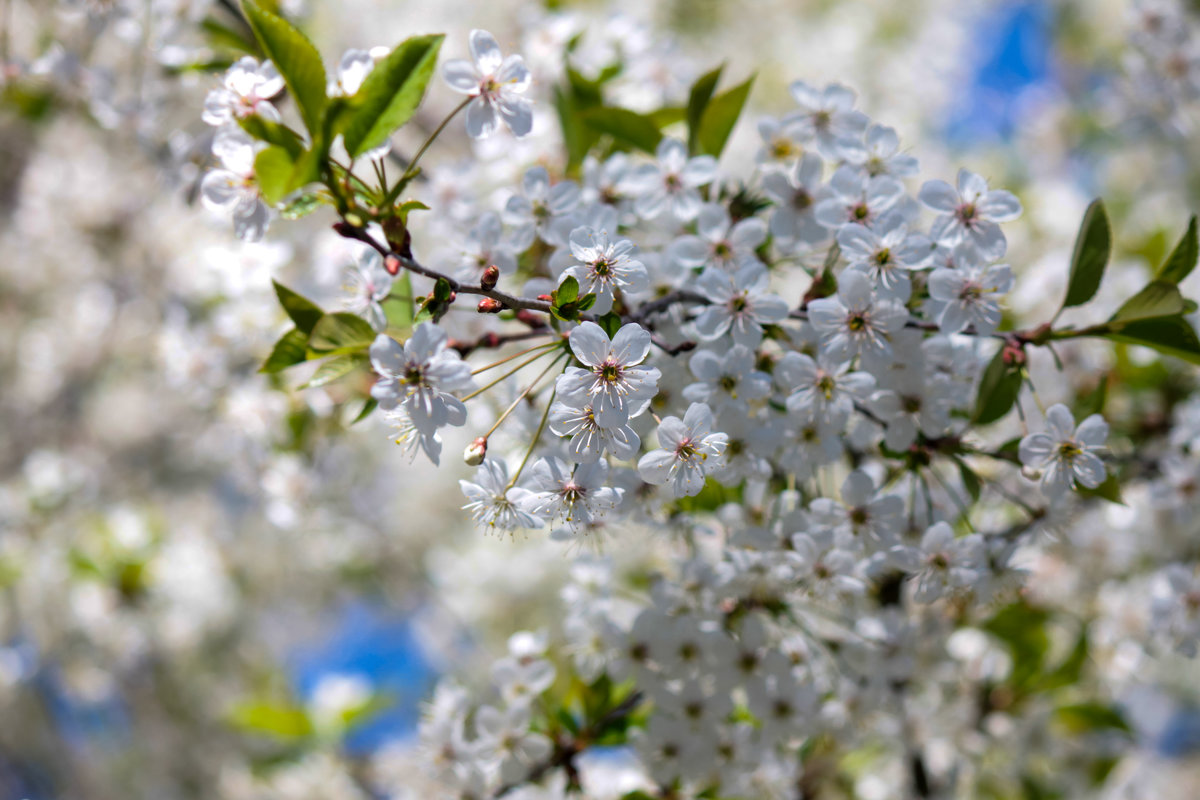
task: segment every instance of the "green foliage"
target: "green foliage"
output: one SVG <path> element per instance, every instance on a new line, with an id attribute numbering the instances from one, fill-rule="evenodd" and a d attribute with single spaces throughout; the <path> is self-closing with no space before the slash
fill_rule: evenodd
<path id="1" fill-rule="evenodd" d="M 1194 214 L 1190 219 L 1187 231 L 1155 276 L 1159 280 L 1177 284 L 1187 277 L 1195 268 L 1200 251 L 1197 232 L 1197 218 Z"/>
<path id="2" fill-rule="evenodd" d="M 307 350 L 308 334 L 294 327 L 286 333 L 277 341 L 268 357 L 259 371 L 263 373 L 273 374 L 300 363 L 304 362 L 307 358 Z"/>
<path id="3" fill-rule="evenodd" d="M 284 310 L 299 330 L 306 334 L 310 333 L 324 313 L 316 304 L 304 297 L 273 280 L 273 285 L 278 299 Z"/>
<path id="4" fill-rule="evenodd" d="M 1054 710 L 1054 720 L 1073 734 L 1083 734 L 1109 730 L 1131 733 L 1131 729 L 1125 719 L 1115 707 L 1099 703 L 1079 703 L 1060 706 Z"/>
<path id="5" fill-rule="evenodd" d="M 281 216 L 286 219 L 293 220 L 305 217 L 314 212 L 323 203 L 321 195 L 315 192 L 307 192 L 296 196 L 283 207 L 280 211 Z"/>
<path id="6" fill-rule="evenodd" d="M 974 424 L 987 424 L 1004 417 L 1017 401 L 1023 378 L 1023 371 L 1018 367 L 1010 366 L 1004 359 L 1006 348 L 1002 347 L 997 352 L 983 373 L 978 390 L 973 419 Z"/>
<path id="7" fill-rule="evenodd" d="M 261 735 L 282 740 L 292 740 L 306 738 L 313 735 L 315 731 L 313 723 L 307 712 L 301 707 L 284 703 L 273 703 L 265 701 L 253 701 L 237 705 L 230 715 L 230 722 L 236 728 L 244 732 Z"/>
<path id="8" fill-rule="evenodd" d="M 573 276 L 568 276 L 551 295 L 551 314 L 560 321 L 576 321 L 580 319 L 581 313 L 592 307 L 597 299 L 594 294 L 579 295 L 579 283 Z"/>
<path id="9" fill-rule="evenodd" d="M 257 181 L 263 197 L 271 204 L 278 204 L 293 189 L 293 177 L 296 165 L 291 155 L 282 146 L 272 145 L 262 150 L 256 155 L 254 168 Z"/>
<path id="10" fill-rule="evenodd" d="M 1177 357 L 1190 363 L 1200 365 L 1200 340 L 1192 327 L 1182 315 L 1152 318 L 1123 323 L 1117 330 L 1104 330 L 1100 335 L 1112 341 L 1149 347 L 1163 354 Z"/>
<path id="11" fill-rule="evenodd" d="M 282 148 L 293 161 L 304 151 L 303 142 L 298 134 L 290 128 L 280 123 L 255 114 L 247 117 L 238 118 L 238 123 L 248 134 L 257 139 Z"/>
<path id="12" fill-rule="evenodd" d="M 1111 253 L 1112 238 L 1110 224 L 1103 202 L 1097 198 L 1087 209 L 1076 240 L 1071 263 L 1067 292 L 1062 307 L 1067 308 L 1084 304 L 1094 296 L 1100 284 Z"/>
<path id="13" fill-rule="evenodd" d="M 420 105 L 434 71 L 444 36 L 439 34 L 414 37 L 407 39 L 399 45 L 371 71 L 358 91 L 348 102 L 339 124 L 348 152 L 353 159 L 385 142 L 389 135 L 409 121 Z"/>
<path id="14" fill-rule="evenodd" d="M 589 126 L 598 132 L 612 136 L 615 141 L 624 146 L 631 147 L 653 154 L 662 138 L 660 127 L 651 117 L 627 109 L 616 107 L 602 106 L 585 110 L 580 115 L 582 120 Z"/>
<path id="15" fill-rule="evenodd" d="M 299 388 L 313 388 L 323 386 L 340 379 L 356 369 L 365 366 L 368 362 L 364 354 L 359 353 L 335 356 L 324 361 L 317 370 L 309 381 L 304 384 Z"/>
<path id="16" fill-rule="evenodd" d="M 696 142 L 698 153 L 719 157 L 723 150 L 744 107 L 756 76 L 752 74 L 745 82 L 711 98 L 704 107 L 697 129 Z"/>
<path id="17" fill-rule="evenodd" d="M 367 348 L 376 339 L 376 333 L 370 325 L 359 316 L 346 312 L 338 312 L 323 315 L 313 328 L 309 338 L 308 348 L 316 353 L 329 354 L 347 354 Z"/>
<path id="18" fill-rule="evenodd" d="M 315 142 L 322 129 L 327 102 L 326 89 L 327 77 L 319 52 L 309 39 L 286 19 L 265 9 L 253 0 L 242 0 L 242 7 L 264 55 L 274 63 L 294 99 L 311 137 Z"/>
<path id="19" fill-rule="evenodd" d="M 723 64 L 713 70 L 701 76 L 690 88 L 688 102 L 686 108 L 686 118 L 688 126 L 688 150 L 693 154 L 697 153 L 699 129 L 704 112 L 712 98 L 724 68 Z"/>

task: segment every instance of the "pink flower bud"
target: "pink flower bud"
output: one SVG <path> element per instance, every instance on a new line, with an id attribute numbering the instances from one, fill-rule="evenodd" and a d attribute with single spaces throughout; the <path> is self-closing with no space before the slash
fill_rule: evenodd
<path id="1" fill-rule="evenodd" d="M 478 437 L 464 450 L 464 461 L 467 465 L 472 467 L 480 465 L 484 461 L 487 450 L 487 439 L 484 437 Z"/>
<path id="2" fill-rule="evenodd" d="M 498 282 L 500 274 L 499 268 L 495 265 L 490 265 L 484 270 L 481 280 L 481 287 L 486 290 L 494 289 Z"/>

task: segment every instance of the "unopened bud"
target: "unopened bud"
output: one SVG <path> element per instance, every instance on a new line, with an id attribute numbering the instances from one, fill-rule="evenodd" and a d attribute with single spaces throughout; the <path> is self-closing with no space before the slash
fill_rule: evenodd
<path id="1" fill-rule="evenodd" d="M 348 212 L 344 216 L 345 221 L 351 226 L 355 228 L 364 228 L 365 223 L 362 217 L 356 213 L 352 212 Z"/>
<path id="2" fill-rule="evenodd" d="M 479 313 L 499 313 L 503 308 L 503 304 L 496 300 L 491 298 L 482 298 L 479 303 L 477 309 Z"/>
<path id="3" fill-rule="evenodd" d="M 487 448 L 487 439 L 484 437 L 478 437 L 464 450 L 464 462 L 469 466 L 478 466 L 483 462 L 486 456 Z"/>
<path id="4" fill-rule="evenodd" d="M 495 265 L 490 265 L 484 270 L 481 280 L 481 287 L 486 290 L 490 290 L 494 289 L 498 282 L 500 274 L 499 268 Z"/>
<path id="5" fill-rule="evenodd" d="M 1041 479 L 1042 475 L 1042 470 L 1027 466 L 1023 466 L 1021 469 L 1022 476 L 1031 481 L 1037 481 Z"/>
<path id="6" fill-rule="evenodd" d="M 553 297 L 549 294 L 541 294 L 537 296 L 537 299 L 546 302 L 553 302 Z"/>
<path id="7" fill-rule="evenodd" d="M 401 264 L 400 260 L 395 255 L 388 255 L 384 260 L 384 266 L 386 270 L 390 275 L 394 275 L 398 274 Z"/>
<path id="8" fill-rule="evenodd" d="M 1005 364 L 1011 367 L 1021 366 L 1025 364 L 1026 356 L 1024 349 L 1020 344 L 1013 344 L 1009 343 L 1004 346 L 1002 355 L 1002 359 Z"/>

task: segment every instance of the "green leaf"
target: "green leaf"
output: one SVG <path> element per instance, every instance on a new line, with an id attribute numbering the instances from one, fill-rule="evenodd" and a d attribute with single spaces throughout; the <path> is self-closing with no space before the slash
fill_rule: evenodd
<path id="1" fill-rule="evenodd" d="M 1022 383 L 1022 374 L 1020 368 L 1014 368 L 1005 363 L 1004 356 L 1005 348 L 1001 347 L 983 372 L 977 395 L 973 423 L 981 425 L 993 422 L 1005 416 L 1017 401 Z"/>
<path id="2" fill-rule="evenodd" d="M 256 155 L 254 167 L 256 180 L 264 198 L 272 205 L 279 203 L 292 189 L 292 177 L 296 166 L 292 157 L 284 147 L 273 145 L 262 150 Z"/>
<path id="3" fill-rule="evenodd" d="M 610 338 L 613 338 L 622 326 L 622 318 L 617 314 L 611 311 L 600 317 L 598 323 Z"/>
<path id="4" fill-rule="evenodd" d="M 320 195 L 314 192 L 308 192 L 296 196 L 280 210 L 281 216 L 286 219 L 293 220 L 304 217 L 314 212 L 323 202 Z"/>
<path id="5" fill-rule="evenodd" d="M 306 298 L 282 285 L 276 281 L 272 281 L 277 296 L 282 307 L 296 325 L 297 329 L 309 335 L 324 313 L 316 304 Z"/>
<path id="6" fill-rule="evenodd" d="M 1200 248 L 1197 236 L 1197 217 L 1193 215 L 1190 220 L 1187 231 L 1155 276 L 1159 280 L 1177 284 L 1189 275 L 1196 266 Z"/>
<path id="7" fill-rule="evenodd" d="M 304 384 L 299 388 L 314 388 L 326 385 L 343 377 L 366 363 L 366 359 L 361 355 L 342 355 L 329 358 L 323 362 L 309 381 Z"/>
<path id="8" fill-rule="evenodd" d="M 1082 496 L 1099 498 L 1118 505 L 1126 505 L 1121 494 L 1121 488 L 1118 479 L 1110 470 L 1105 479 L 1099 486 L 1093 489 L 1078 485 L 1077 492 Z"/>
<path id="9" fill-rule="evenodd" d="M 308 342 L 309 348 L 317 352 L 364 349 L 374 341 L 376 334 L 372 327 L 362 318 L 347 312 L 325 314 L 312 329 Z"/>
<path id="10" fill-rule="evenodd" d="M 615 107 L 599 107 L 586 110 L 580 114 L 586 124 L 595 130 L 611 136 L 621 144 L 631 146 L 651 154 L 655 152 L 662 135 L 657 124 L 648 117 L 627 109 Z"/>
<path id="11" fill-rule="evenodd" d="M 1040 673 L 1050 642 L 1046 629 L 1048 613 L 1023 601 L 1018 601 L 1001 609 L 980 627 L 1003 641 L 1011 652 L 1013 665 L 1009 680 L 1015 687 L 1024 687 Z"/>
<path id="12" fill-rule="evenodd" d="M 577 305 L 578 308 L 581 312 L 589 310 L 595 304 L 597 296 L 593 293 L 588 293 L 578 300 Z"/>
<path id="13" fill-rule="evenodd" d="M 1110 323 L 1179 315 L 1185 312 L 1186 302 L 1175 283 L 1156 279 L 1124 303 L 1110 319 Z M 1121 328 L 1110 325 L 1111 329 L 1119 330 Z"/>
<path id="14" fill-rule="evenodd" d="M 962 459 L 956 458 L 955 460 L 959 469 L 960 476 L 966 489 L 973 501 L 978 501 L 982 491 L 982 482 L 979 476 Z"/>
<path id="15" fill-rule="evenodd" d="M 578 298 L 579 286 L 577 279 L 573 276 L 567 276 L 562 282 L 554 293 L 554 299 L 556 304 L 564 304 L 573 302 Z"/>
<path id="16" fill-rule="evenodd" d="M 216 49 L 226 49 L 238 54 L 258 55 L 257 47 L 254 41 L 246 37 L 244 33 L 221 23 L 212 17 L 209 17 L 200 22 L 200 28 L 207 34 L 206 39 L 210 47 Z"/>
<path id="17" fill-rule="evenodd" d="M 689 152 L 696 154 L 701 120 L 706 109 L 714 93 L 724 67 L 723 63 L 715 69 L 701 76 L 692 86 L 689 92 L 689 97 L 686 109 L 686 117 L 688 128 L 688 144 Z"/>
<path id="18" fill-rule="evenodd" d="M 1078 306 L 1090 300 L 1099 288 L 1111 251 L 1111 231 L 1109 221 L 1102 201 L 1098 199 L 1093 201 L 1086 211 L 1077 237 L 1071 262 L 1070 273 L 1067 291 L 1062 308 Z"/>
<path id="19" fill-rule="evenodd" d="M 653 122 L 660 130 L 668 126 L 685 120 L 686 116 L 686 109 L 683 107 L 671 106 L 667 106 L 648 112 L 645 116 Z"/>
<path id="20" fill-rule="evenodd" d="M 1131 732 L 1130 727 L 1123 717 L 1114 707 L 1098 703 L 1082 703 L 1060 706 L 1054 711 L 1055 720 L 1073 733 L 1079 734 L 1099 731 L 1107 729 Z"/>
<path id="21" fill-rule="evenodd" d="M 266 702 L 253 702 L 238 705 L 230 716 L 230 720 L 235 727 L 246 732 L 266 735 L 281 739 L 296 739 L 308 737 L 314 733 L 314 727 L 308 715 L 302 708 Z"/>
<path id="22" fill-rule="evenodd" d="M 303 33 L 284 18 L 264 9 L 253 0 L 242 0 L 243 9 L 265 56 L 273 62 L 295 100 L 311 138 L 315 141 L 320 134 L 327 104 L 326 89 L 327 77 L 319 52 Z"/>
<path id="23" fill-rule="evenodd" d="M 411 274 L 405 270 L 393 283 L 390 295 L 382 302 L 389 327 L 405 331 L 413 325 L 414 317 L 414 306 L 412 295 Z"/>
<path id="24" fill-rule="evenodd" d="M 304 331 L 293 328 L 281 337 L 275 344 L 271 353 L 258 372 L 271 374 L 279 372 L 289 367 L 306 361 L 308 336 Z"/>
<path id="25" fill-rule="evenodd" d="M 401 43 L 369 73 L 359 90 L 350 100 L 351 109 L 342 129 L 347 151 L 353 159 L 366 151 L 379 146 L 395 131 L 409 121 L 421 103 L 435 67 L 444 36 L 439 34 L 413 37 Z"/>
<path id="26" fill-rule="evenodd" d="M 283 148 L 293 160 L 304 150 L 303 142 L 299 134 L 281 123 L 267 119 L 256 114 L 238 119 L 239 125 L 254 138 Z"/>
<path id="27" fill-rule="evenodd" d="M 700 121 L 697 136 L 698 152 L 720 157 L 746 102 L 756 76 L 752 75 L 745 82 L 727 91 L 712 98 L 705 108 Z"/>
<path id="28" fill-rule="evenodd" d="M 1174 316 L 1132 321 L 1121 325 L 1119 331 L 1101 329 L 1095 334 L 1112 341 L 1149 347 L 1161 353 L 1177 357 L 1190 363 L 1200 365 L 1200 340 L 1191 325 L 1181 316 Z"/>
<path id="29" fill-rule="evenodd" d="M 375 409 L 378 405 L 378 401 L 373 397 L 368 397 L 365 402 L 363 407 L 356 417 L 349 423 L 352 425 L 357 423 L 368 417 Z"/>

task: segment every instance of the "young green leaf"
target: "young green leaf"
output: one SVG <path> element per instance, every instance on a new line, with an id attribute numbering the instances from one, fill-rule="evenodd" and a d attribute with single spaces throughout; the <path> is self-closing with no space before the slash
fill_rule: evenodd
<path id="1" fill-rule="evenodd" d="M 273 62 L 295 100 L 311 138 L 316 139 L 320 133 L 326 106 L 326 73 L 318 50 L 304 34 L 284 18 L 264 9 L 253 0 L 242 0 L 243 9 L 265 56 Z"/>
<path id="2" fill-rule="evenodd" d="M 292 191 L 292 177 L 295 170 L 295 164 L 292 157 L 283 147 L 272 145 L 256 154 L 254 166 L 255 176 L 264 199 L 272 205 L 279 203 Z"/>
<path id="3" fill-rule="evenodd" d="M 239 118 L 238 122 L 242 128 L 254 138 L 283 148 L 294 160 L 304 149 L 302 139 L 296 132 L 281 123 L 255 115 Z"/>
<path id="4" fill-rule="evenodd" d="M 579 286 L 577 279 L 572 276 L 568 276 L 562 282 L 554 293 L 555 304 L 560 305 L 574 302 L 578 298 Z"/>
<path id="5" fill-rule="evenodd" d="M 366 358 L 361 355 L 348 355 L 333 356 L 323 362 L 309 381 L 304 384 L 299 388 L 313 388 L 323 386 L 339 379 L 350 373 L 356 368 L 367 363 Z"/>
<path id="6" fill-rule="evenodd" d="M 712 98 L 703 111 L 697 135 L 697 152 L 720 157 L 746 102 L 756 76 L 752 75 L 746 81 L 727 91 Z"/>
<path id="7" fill-rule="evenodd" d="M 317 352 L 364 349 L 374 341 L 376 333 L 366 321 L 352 313 L 340 312 L 324 315 L 315 325 L 310 335 L 308 344 L 310 349 Z"/>
<path id="8" fill-rule="evenodd" d="M 724 68 L 724 64 L 701 76 L 691 87 L 686 112 L 686 118 L 688 126 L 688 144 L 689 152 L 695 154 L 697 150 L 697 143 L 702 117 L 713 95 Z"/>
<path id="9" fill-rule="evenodd" d="M 341 123 L 347 152 L 355 159 L 366 151 L 379 146 L 396 130 L 409 121 L 421 103 L 435 67 L 444 36 L 440 34 L 412 37 L 401 43 L 374 67 L 350 102 L 350 110 Z"/>
<path id="10" fill-rule="evenodd" d="M 286 219 L 293 220 L 304 217 L 314 212 L 322 203 L 321 196 L 315 192 L 306 192 L 295 197 L 280 210 L 281 216 Z"/>
<path id="11" fill-rule="evenodd" d="M 277 296 L 282 307 L 299 330 L 306 334 L 310 333 L 324 313 L 315 303 L 282 285 L 276 281 L 272 281 Z"/>
<path id="12" fill-rule="evenodd" d="M 1165 281 L 1177 284 L 1189 275 L 1195 267 L 1200 253 L 1200 244 L 1197 237 L 1197 217 L 1193 215 L 1190 220 L 1187 231 L 1156 275 L 1156 280 Z"/>
<path id="13" fill-rule="evenodd" d="M 1156 279 L 1124 303 L 1110 319 L 1110 324 L 1150 318 L 1174 316 L 1184 313 L 1186 307 L 1185 300 L 1174 283 Z M 1110 328 L 1120 330 L 1119 326 L 1109 325 Z"/>
<path id="14" fill-rule="evenodd" d="M 1181 316 L 1172 316 L 1130 321 L 1122 324 L 1119 330 L 1110 330 L 1102 329 L 1097 335 L 1112 341 L 1145 346 L 1164 354 L 1174 356 L 1193 364 L 1200 364 L 1200 340 L 1191 325 Z"/>
<path id="15" fill-rule="evenodd" d="M 278 372 L 307 360 L 307 350 L 308 334 L 294 327 L 281 337 L 274 346 L 271 353 L 258 372 L 272 374 Z"/>
<path id="16" fill-rule="evenodd" d="M 978 390 L 973 420 L 975 424 L 987 424 L 1002 418 L 1017 401 L 1022 382 L 1021 370 L 1010 366 L 1004 362 L 1005 348 L 1000 348 L 984 371 Z"/>
<path id="17" fill-rule="evenodd" d="M 1110 472 L 1104 481 L 1095 488 L 1088 488 L 1081 485 L 1076 488 L 1080 496 L 1101 498 L 1117 505 L 1125 505 L 1121 492 L 1121 486 L 1116 476 Z"/>
<path id="18" fill-rule="evenodd" d="M 598 107 L 583 111 L 580 116 L 586 124 L 595 130 L 611 136 L 620 144 L 634 147 L 653 155 L 663 135 L 657 124 L 648 117 L 627 109 L 615 107 Z"/>
<path id="19" fill-rule="evenodd" d="M 1087 302 L 1094 296 L 1100 285 L 1111 252 L 1111 229 L 1103 202 L 1098 199 L 1092 202 L 1084 216 L 1075 244 L 1071 262 L 1068 286 L 1062 308 L 1078 306 Z"/>

